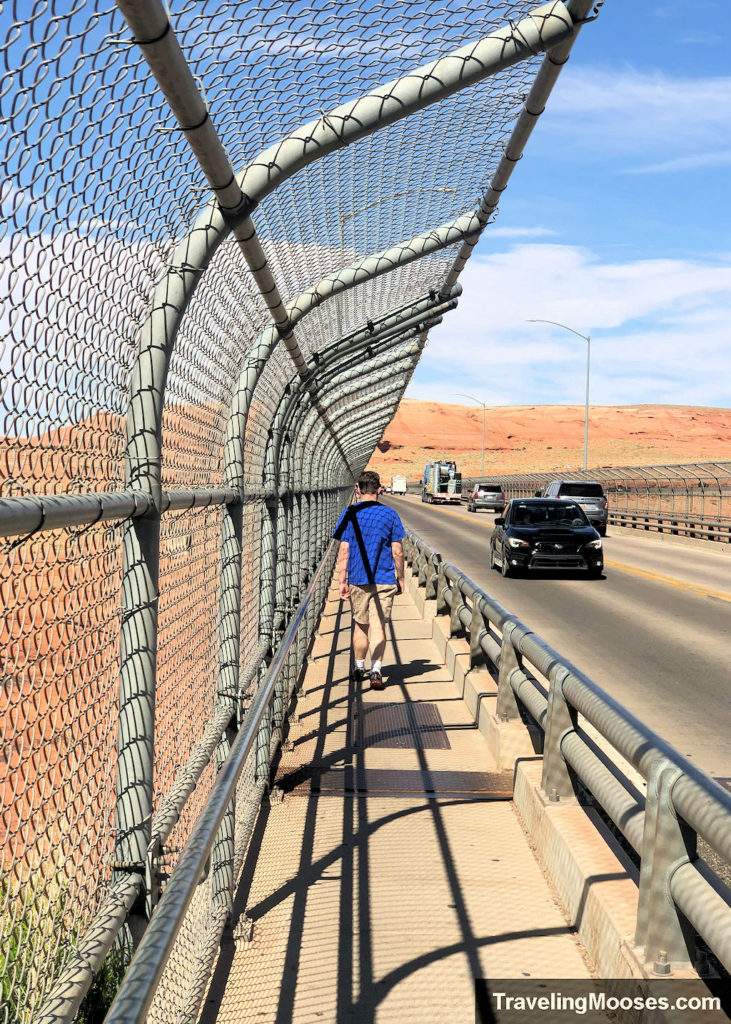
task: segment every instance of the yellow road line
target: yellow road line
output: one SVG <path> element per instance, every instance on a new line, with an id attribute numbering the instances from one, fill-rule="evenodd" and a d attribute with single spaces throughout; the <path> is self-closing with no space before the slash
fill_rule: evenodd
<path id="1" fill-rule="evenodd" d="M 731 602 L 731 594 L 679 580 L 675 578 L 605 558 L 604 565 L 641 577 L 662 583 L 673 588 L 691 592 L 704 596 L 713 597 L 726 601 Z"/>

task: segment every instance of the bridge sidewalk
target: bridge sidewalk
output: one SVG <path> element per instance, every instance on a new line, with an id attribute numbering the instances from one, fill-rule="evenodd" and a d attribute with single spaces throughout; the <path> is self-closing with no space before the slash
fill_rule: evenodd
<path id="1" fill-rule="evenodd" d="M 590 974 L 586 956 L 532 852 L 509 795 L 512 777 L 496 772 L 483 737 L 476 727 L 431 638 L 431 624 L 422 620 L 408 594 L 397 599 L 385 658 L 387 689 L 378 693 L 349 681 L 350 614 L 331 588 L 286 749 L 278 769 L 277 786 L 284 799 L 263 805 L 236 899 L 234 938 L 224 941 L 201 1024 L 313 1022 L 418 1022 L 422 1024 L 472 1024 L 475 1018 L 473 978 L 588 978 Z M 244 914 L 253 921 L 253 937 L 245 938 Z"/>

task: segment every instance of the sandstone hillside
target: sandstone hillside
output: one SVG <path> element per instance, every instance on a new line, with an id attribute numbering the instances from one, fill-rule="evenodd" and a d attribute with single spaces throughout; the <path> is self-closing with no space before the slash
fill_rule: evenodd
<path id="1" fill-rule="evenodd" d="M 590 408 L 588 467 L 648 465 L 731 460 L 731 409 L 708 407 L 643 405 Z M 440 458 L 443 452 L 456 460 L 465 476 L 479 473 L 483 412 L 479 406 L 456 405 L 404 399 L 377 448 L 369 466 L 388 480 L 393 473 L 405 473 L 410 480 L 419 477 L 425 463 Z M 487 407 L 485 435 L 485 474 L 574 469 L 582 467 L 584 436 L 584 406 Z"/>

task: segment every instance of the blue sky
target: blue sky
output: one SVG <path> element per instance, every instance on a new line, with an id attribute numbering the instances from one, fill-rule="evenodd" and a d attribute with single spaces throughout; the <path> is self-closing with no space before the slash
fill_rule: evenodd
<path id="1" fill-rule="evenodd" d="M 559 321 L 591 337 L 591 402 L 597 404 L 664 403 L 731 407 L 731 59 L 731 6 L 723 0 L 693 3 L 607 0 L 597 21 L 586 26 L 515 172 L 494 225 L 489 226 L 462 278 L 465 291 L 458 309 L 434 330 L 406 397 L 460 401 L 452 392 L 466 392 L 492 405 L 584 403 L 587 343 L 564 330 L 525 322 L 530 317 Z"/>

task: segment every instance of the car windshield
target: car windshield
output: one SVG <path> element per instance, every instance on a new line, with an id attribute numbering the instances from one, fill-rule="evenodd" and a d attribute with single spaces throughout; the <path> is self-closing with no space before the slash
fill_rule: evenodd
<path id="1" fill-rule="evenodd" d="M 598 483 L 580 482 L 563 483 L 560 487 L 559 492 L 561 496 L 586 497 L 603 497 L 603 491 L 602 485 Z"/>
<path id="2" fill-rule="evenodd" d="M 500 493 L 501 489 L 500 485 L 479 485 L 479 493 Z"/>
<path id="3" fill-rule="evenodd" d="M 530 504 L 518 502 L 513 506 L 511 514 L 511 524 L 516 525 L 544 526 L 561 525 L 586 526 L 589 522 L 580 506 L 573 502 L 551 503 L 534 503 Z"/>

